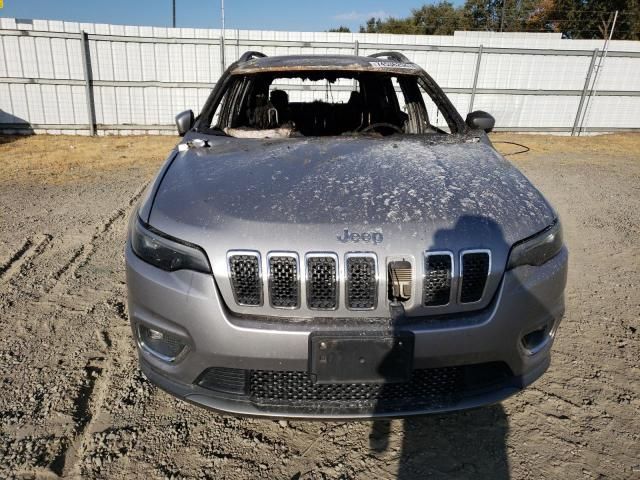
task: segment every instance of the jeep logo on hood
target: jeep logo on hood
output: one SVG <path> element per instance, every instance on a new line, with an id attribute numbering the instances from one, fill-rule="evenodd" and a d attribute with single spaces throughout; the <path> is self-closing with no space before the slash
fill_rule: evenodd
<path id="1" fill-rule="evenodd" d="M 383 234 L 379 232 L 361 232 L 363 233 L 349 232 L 349 228 L 345 228 L 342 234 L 338 234 L 337 237 L 338 240 L 343 243 L 347 243 L 351 242 L 356 243 L 362 242 L 367 243 L 372 243 L 376 245 L 382 243 L 383 239 Z"/>

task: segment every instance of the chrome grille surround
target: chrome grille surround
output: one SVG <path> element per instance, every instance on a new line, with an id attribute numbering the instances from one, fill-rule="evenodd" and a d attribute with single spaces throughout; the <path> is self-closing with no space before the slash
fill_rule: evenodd
<path id="1" fill-rule="evenodd" d="M 268 284 L 268 292 L 270 305 L 274 308 L 289 309 L 297 309 L 300 305 L 300 268 L 298 255 L 293 252 L 270 252 L 267 256 Z"/>
<path id="2" fill-rule="evenodd" d="M 424 251 L 424 264 L 422 305 L 426 307 L 443 307 L 449 305 L 452 301 L 454 289 L 452 284 L 455 277 L 455 267 L 454 256 L 451 251 Z"/>
<path id="3" fill-rule="evenodd" d="M 373 253 L 354 253 L 345 254 L 345 265 L 346 307 L 350 310 L 372 310 L 377 307 L 379 278 L 378 273 L 377 256 Z"/>
<path id="4" fill-rule="evenodd" d="M 360 316 L 375 310 L 377 315 L 386 315 L 386 278 L 381 277 L 377 256 L 374 252 L 348 252 L 342 257 L 335 253 L 324 251 L 309 252 L 304 255 L 289 251 L 272 251 L 264 256 L 256 250 L 229 250 L 227 254 L 228 293 L 239 307 L 248 307 L 243 313 L 250 314 L 249 308 L 267 306 L 280 310 L 302 309 L 306 317 L 314 316 L 314 311 L 361 312 Z M 448 250 L 426 250 L 422 252 L 422 260 L 413 264 L 418 266 L 413 269 L 414 295 L 404 306 L 408 308 L 425 308 L 423 315 L 429 315 L 428 310 L 440 313 L 442 308 L 458 305 L 469 310 L 473 305 L 483 303 L 489 287 L 493 261 L 490 249 L 468 249 L 458 251 L 457 255 Z M 397 257 L 385 257 L 385 265 L 392 263 Z"/>
<path id="5" fill-rule="evenodd" d="M 339 303 L 339 292 L 340 288 L 338 256 L 332 253 L 319 252 L 307 253 L 305 257 L 306 277 L 306 287 L 307 305 L 309 309 L 316 310 L 337 310 Z"/>
<path id="6" fill-rule="evenodd" d="M 487 249 L 472 249 L 460 251 L 459 266 L 460 278 L 458 296 L 458 302 L 461 304 L 471 304 L 480 302 L 484 297 L 488 279 L 492 269 L 491 258 L 491 251 Z"/>
<path id="7" fill-rule="evenodd" d="M 258 307 L 263 305 L 262 263 L 260 253 L 256 251 L 244 250 L 230 251 L 227 254 L 227 262 L 228 274 L 235 301 L 238 305 L 245 306 L 254 306 Z"/>

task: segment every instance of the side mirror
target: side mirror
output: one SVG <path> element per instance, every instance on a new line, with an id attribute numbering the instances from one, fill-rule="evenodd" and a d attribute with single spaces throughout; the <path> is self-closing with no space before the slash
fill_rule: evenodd
<path id="1" fill-rule="evenodd" d="M 195 118 L 194 114 L 192 110 L 188 110 L 180 113 L 176 115 L 175 120 L 178 132 L 180 136 L 184 136 L 193 126 L 195 122 Z"/>
<path id="2" fill-rule="evenodd" d="M 493 116 L 486 112 L 482 111 L 475 111 L 468 114 L 465 121 L 467 125 L 472 129 L 476 129 L 483 130 L 488 133 L 491 132 L 495 125 L 495 120 Z"/>

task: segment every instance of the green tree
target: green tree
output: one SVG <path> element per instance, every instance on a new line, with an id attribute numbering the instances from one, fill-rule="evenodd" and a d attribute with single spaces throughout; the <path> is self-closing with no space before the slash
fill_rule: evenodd
<path id="1" fill-rule="evenodd" d="M 417 33 L 429 35 L 452 35 L 457 30 L 463 30 L 467 29 L 467 20 L 463 14 L 463 10 L 455 7 L 449 1 L 444 1 L 433 5 L 424 5 L 417 9 L 412 10 L 411 18 L 415 25 Z"/>
<path id="2" fill-rule="evenodd" d="M 434 4 L 427 4 L 412 10 L 410 15 L 405 18 L 370 18 L 360 28 L 360 33 L 377 33 L 451 35 L 457 30 L 558 32 L 569 38 L 581 39 L 606 38 L 613 27 L 614 12 L 618 9 L 619 15 L 614 30 L 613 39 L 640 40 L 640 0 L 466 0 L 464 4 L 457 7 L 447 0 Z M 343 31 L 344 26 L 332 31 Z"/>
<path id="3" fill-rule="evenodd" d="M 582 16 L 581 20 L 589 19 L 590 20 L 587 24 L 590 28 L 589 32 L 585 32 L 582 38 L 608 38 L 611 31 L 616 9 L 619 13 L 613 32 L 613 38 L 620 39 L 638 39 L 639 27 L 638 22 L 640 6 L 637 0 L 633 1 L 627 0 L 616 0 L 600 1 L 590 0 L 585 3 L 584 9 L 589 13 Z"/>
<path id="4" fill-rule="evenodd" d="M 384 20 L 377 18 L 371 18 L 367 20 L 366 24 L 360 27 L 360 33 L 381 33 L 404 34 L 416 34 L 421 33 L 416 30 L 411 17 L 400 19 L 390 17 Z"/>
<path id="5" fill-rule="evenodd" d="M 468 29 L 473 30 L 498 31 L 500 26 L 500 15 L 502 8 L 502 1 L 498 0 L 467 0 L 462 8 L 464 17 L 466 20 Z"/>
<path id="6" fill-rule="evenodd" d="M 360 28 L 360 33 L 379 33 L 379 27 L 382 22 L 380 18 L 377 19 L 373 17 L 372 17 L 366 21 L 365 25 L 361 25 Z"/>
<path id="7" fill-rule="evenodd" d="M 349 33 L 351 33 L 351 31 L 348 27 L 344 26 L 341 25 L 340 27 L 334 28 L 329 29 L 328 32 Z"/>

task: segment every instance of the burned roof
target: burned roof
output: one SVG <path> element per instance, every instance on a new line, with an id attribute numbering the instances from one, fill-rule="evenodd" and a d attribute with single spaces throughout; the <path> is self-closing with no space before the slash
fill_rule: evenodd
<path id="1" fill-rule="evenodd" d="M 304 71 L 331 70 L 385 72 L 393 73 L 416 74 L 420 72 L 420 67 L 403 57 L 394 58 L 368 57 L 348 55 L 297 55 L 268 57 L 264 56 L 249 56 L 245 62 L 242 57 L 231 73 L 238 74 L 255 73 L 273 71 Z"/>

